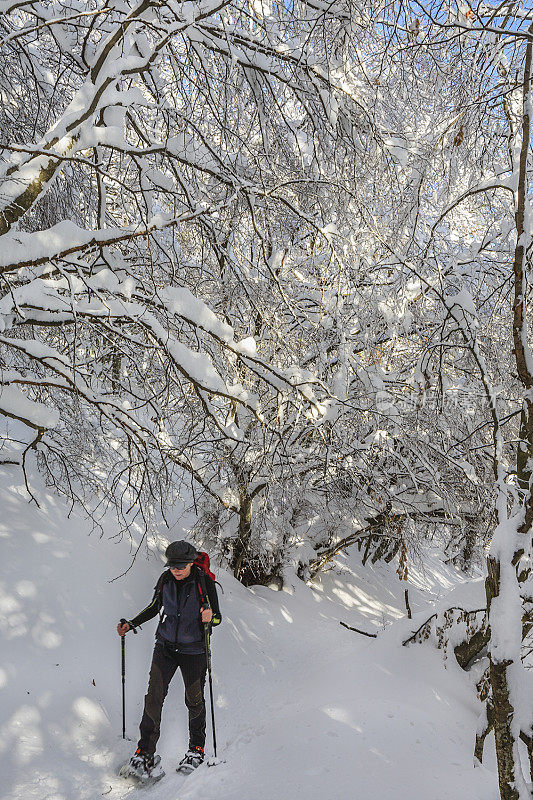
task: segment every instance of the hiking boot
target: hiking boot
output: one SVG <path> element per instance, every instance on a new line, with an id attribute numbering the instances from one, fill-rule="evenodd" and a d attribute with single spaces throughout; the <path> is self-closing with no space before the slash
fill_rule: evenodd
<path id="1" fill-rule="evenodd" d="M 199 746 L 191 746 L 184 757 L 180 762 L 177 768 L 177 771 L 184 774 L 188 774 L 198 767 L 203 763 L 205 755 L 203 747 Z"/>
<path id="2" fill-rule="evenodd" d="M 160 756 L 148 754 L 138 748 L 127 764 L 120 770 L 120 774 L 124 777 L 134 777 L 141 781 L 156 780 L 163 777 L 164 773 L 160 764 Z"/>

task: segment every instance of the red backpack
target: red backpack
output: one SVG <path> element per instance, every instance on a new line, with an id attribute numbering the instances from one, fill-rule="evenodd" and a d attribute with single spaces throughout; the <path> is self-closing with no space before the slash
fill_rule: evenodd
<path id="1" fill-rule="evenodd" d="M 197 557 L 194 562 L 194 565 L 198 567 L 214 581 L 216 580 L 215 575 L 210 569 L 210 559 L 208 554 L 204 552 L 199 551 Z"/>
<path id="2" fill-rule="evenodd" d="M 210 559 L 207 553 L 199 551 L 197 557 L 194 562 L 194 565 L 198 567 L 200 571 L 199 576 L 198 587 L 201 603 L 204 608 L 210 608 L 210 602 L 207 593 L 205 583 L 205 575 L 208 575 L 215 582 L 215 575 L 210 569 Z"/>

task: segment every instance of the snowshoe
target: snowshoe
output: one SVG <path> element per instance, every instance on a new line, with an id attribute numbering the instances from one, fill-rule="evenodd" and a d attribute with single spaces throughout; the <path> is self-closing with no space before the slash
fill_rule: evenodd
<path id="1" fill-rule="evenodd" d="M 189 747 L 189 749 L 183 758 L 180 762 L 177 768 L 177 772 L 185 775 L 189 774 L 202 764 L 205 756 L 203 748 L 199 746 Z"/>
<path id="2" fill-rule="evenodd" d="M 127 764 L 120 769 L 119 774 L 125 778 L 132 778 L 143 784 L 155 782 L 161 779 L 165 775 L 160 762 L 161 760 L 159 755 L 150 755 L 138 749 Z"/>

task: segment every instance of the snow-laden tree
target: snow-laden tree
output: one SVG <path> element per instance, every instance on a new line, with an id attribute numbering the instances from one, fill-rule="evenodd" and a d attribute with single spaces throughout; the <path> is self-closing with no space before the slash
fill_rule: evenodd
<path id="1" fill-rule="evenodd" d="M 354 347 L 367 346 L 366 330 L 351 341 L 344 332 L 358 308 L 372 309 L 367 258 L 372 236 L 358 255 L 362 211 L 391 160 L 384 113 L 374 111 L 375 82 L 358 63 L 357 47 L 374 50 L 374 19 L 356 6 L 212 4 L 151 3 L 83 6 L 32 2 L 2 4 L 2 46 L 8 55 L 2 75 L 2 169 L 0 227 L 2 279 L 2 413 L 35 431 L 3 459 L 23 461 L 33 448 L 57 488 L 79 498 L 81 486 L 119 498 L 123 510 L 160 501 L 185 471 L 215 502 L 238 517 L 237 540 L 230 559 L 237 574 L 250 546 L 253 501 L 264 510 L 262 521 L 304 494 L 312 477 L 321 504 L 324 492 L 373 432 L 371 420 L 363 422 L 353 446 L 355 398 L 370 389 L 364 413 L 372 415 L 373 389 L 367 379 L 351 388 Z M 277 544 L 265 573 L 284 555 Z M 384 211 L 391 192 L 378 198 Z M 332 397 L 324 381 L 334 383 Z"/>
<path id="2" fill-rule="evenodd" d="M 33 447 L 57 488 L 78 496 L 80 485 L 121 498 L 121 507 L 145 510 L 188 473 L 218 510 L 236 518 L 222 529 L 221 545 L 236 573 L 251 580 L 278 572 L 288 559 L 312 572 L 353 539 L 353 526 L 398 548 L 409 519 L 456 518 L 457 497 L 470 490 L 467 515 L 481 505 L 484 493 L 470 488 L 475 468 L 464 447 L 448 451 L 457 414 L 417 402 L 431 385 L 429 359 L 442 352 L 443 320 L 435 317 L 438 300 L 429 292 L 441 267 L 423 251 L 431 233 L 428 217 L 440 213 L 471 169 L 457 156 L 469 75 L 457 51 L 452 62 L 445 44 L 425 49 L 407 8 L 386 4 L 366 8 L 350 3 L 325 5 L 315 1 L 290 4 L 204 3 L 77 4 L 2 3 L 2 163 L 0 230 L 2 279 L 2 412 L 35 432 L 24 440 L 22 462 Z M 449 365 L 440 363 L 440 382 L 444 386 Z M 444 91 L 433 93 L 435 69 Z M 471 430 L 459 420 L 467 442 Z M 408 396 L 409 411 L 397 405 Z"/>
<path id="3" fill-rule="evenodd" d="M 317 185 L 329 183 L 331 124 L 323 110 L 334 103 L 334 92 L 343 92 L 348 116 L 357 121 L 364 115 L 340 79 L 330 74 L 331 55 L 315 31 L 325 24 L 342 25 L 344 17 L 303 3 L 296 8 L 261 9 L 242 4 L 150 3 L 83 6 L 32 2 L 2 4 L 3 96 L 1 209 L 3 350 L 2 412 L 37 432 L 33 441 L 54 474 L 54 463 L 63 465 L 62 486 L 67 474 L 90 475 L 91 449 L 100 445 L 115 483 L 129 487 L 127 503 L 158 493 L 151 482 L 165 476 L 169 461 L 190 472 L 199 483 L 226 506 L 239 510 L 239 494 L 219 485 L 209 451 L 210 441 L 240 444 L 249 422 L 240 429 L 236 408 L 249 412 L 274 440 L 280 434 L 264 411 L 282 395 L 289 415 L 319 414 L 311 385 L 315 378 L 287 361 L 286 352 L 269 361 L 257 354 L 253 333 L 265 330 L 285 300 L 281 276 L 283 260 L 295 242 L 322 236 L 330 208 L 309 185 L 326 172 Z M 82 438 L 86 439 L 88 458 L 75 458 Z M 252 380 L 254 392 L 242 384 Z"/>
<path id="4" fill-rule="evenodd" d="M 420 370 L 428 380 L 479 394 L 484 408 L 478 407 L 476 425 L 467 425 L 464 437 L 453 427 L 447 453 L 477 453 L 480 468 L 489 458 L 493 472 L 494 529 L 488 558 L 487 611 L 481 628 L 459 647 L 458 657 L 465 665 L 487 646 L 488 724 L 494 727 L 501 797 L 507 800 L 522 800 L 530 795 L 520 760 L 520 739 L 527 744 L 533 771 L 533 749 L 530 683 L 522 661 L 525 656 L 524 640 L 530 630 L 531 518 L 531 375 L 529 270 L 531 261 L 530 201 L 531 155 L 531 65 L 533 30 L 531 10 L 522 3 L 477 6 L 428 4 L 403 8 L 414 47 L 433 55 L 448 49 L 444 61 L 435 60 L 437 84 L 455 115 L 442 114 L 444 125 L 436 145 L 442 154 L 443 171 L 432 171 L 431 183 L 420 183 L 420 196 L 428 201 L 423 209 L 418 204 L 411 248 L 406 252 L 383 236 L 384 244 L 391 254 L 419 279 L 423 292 L 434 301 L 435 324 L 426 328 L 428 339 Z M 475 754 L 480 756 L 487 726 L 481 725 Z M 433 436 L 443 420 L 436 420 L 432 430 Z M 470 455 L 464 467 L 474 466 Z M 454 110 L 453 98 L 462 100 Z M 485 465 L 484 482 L 489 485 Z"/>

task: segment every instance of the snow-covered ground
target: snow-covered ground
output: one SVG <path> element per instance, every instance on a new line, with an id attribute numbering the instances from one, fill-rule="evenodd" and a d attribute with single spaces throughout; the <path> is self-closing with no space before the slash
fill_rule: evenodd
<path id="1" fill-rule="evenodd" d="M 496 800 L 498 793 L 491 739 L 486 742 L 486 765 L 474 768 L 472 752 L 479 708 L 472 679 L 429 645 L 404 647 L 398 644 L 419 622 L 405 619 L 403 590 L 391 564 L 362 568 L 356 551 L 311 588 L 298 581 L 282 592 L 262 587 L 248 590 L 219 568 L 223 625 L 212 635 L 218 754 L 225 761 L 212 769 L 204 766 L 185 780 L 173 770 L 188 744 L 181 678 L 176 674 L 165 705 L 159 751 L 167 774 L 161 782 L 142 791 L 153 800 L 370 800 Z M 127 636 L 127 733 L 132 741 L 121 740 L 120 642 L 114 627 L 121 616 L 131 616 L 145 606 L 161 569 L 161 558 L 140 556 L 125 577 L 109 582 L 129 566 L 130 543 L 109 538 L 115 531 L 110 522 L 102 539 L 76 511 L 69 517 L 62 501 L 42 489 L 38 494 L 40 509 L 30 503 L 14 471 L 12 483 L 0 490 L 0 635 L 0 797 L 14 800 L 88 800 L 122 798 L 135 790 L 115 773 L 134 748 L 151 655 L 155 620 L 145 625 L 139 636 Z M 464 578 L 427 554 L 424 570 L 412 568 L 409 586 L 413 613 L 429 610 Z M 341 628 L 339 620 L 370 632 L 389 626 L 377 640 Z M 184 538 L 178 527 L 164 536 Z"/>

